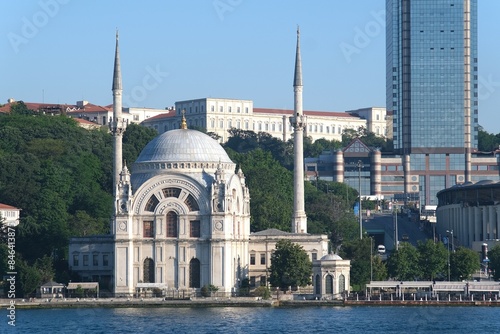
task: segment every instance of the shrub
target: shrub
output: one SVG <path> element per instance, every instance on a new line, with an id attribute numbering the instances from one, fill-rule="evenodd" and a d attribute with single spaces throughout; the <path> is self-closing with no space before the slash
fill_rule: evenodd
<path id="1" fill-rule="evenodd" d="M 253 294 L 257 297 L 261 297 L 264 299 L 270 299 L 271 295 L 271 293 L 268 287 L 264 286 L 260 286 L 254 290 Z"/>

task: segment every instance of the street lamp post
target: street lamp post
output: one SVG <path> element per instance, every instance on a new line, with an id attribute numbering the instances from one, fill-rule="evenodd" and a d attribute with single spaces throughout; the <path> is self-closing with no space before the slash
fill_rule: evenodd
<path id="1" fill-rule="evenodd" d="M 450 270 L 451 265 L 450 258 L 450 243 L 448 239 L 448 281 L 450 281 L 451 270 Z M 452 244 L 451 250 L 453 251 L 453 230 L 446 230 L 447 233 L 451 234 Z"/>
<path id="2" fill-rule="evenodd" d="M 361 196 L 361 169 L 363 166 L 363 165 L 361 160 L 358 160 L 357 164 L 358 170 L 358 180 L 359 200 L 359 218 L 360 236 L 360 240 L 362 240 L 362 206 L 361 201 L 362 203 Z"/>
<path id="3" fill-rule="evenodd" d="M 397 207 L 397 201 L 395 201 L 394 204 L 394 209 L 395 215 L 394 221 L 395 219 L 395 237 L 394 235 L 395 241 L 395 248 L 397 252 L 399 246 L 398 239 L 398 221 L 397 214 L 398 216 Z"/>
<path id="4" fill-rule="evenodd" d="M 370 237 L 370 247 L 371 245 L 370 252 L 370 281 L 373 281 L 373 237 Z"/>

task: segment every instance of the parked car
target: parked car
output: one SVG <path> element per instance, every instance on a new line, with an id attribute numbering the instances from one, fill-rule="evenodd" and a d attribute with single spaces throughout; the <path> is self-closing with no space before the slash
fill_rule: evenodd
<path id="1" fill-rule="evenodd" d="M 377 250 L 378 253 L 381 254 L 385 254 L 386 250 L 385 246 L 383 245 L 378 245 Z"/>
<path id="2" fill-rule="evenodd" d="M 408 234 L 403 234 L 402 237 L 403 242 L 404 241 L 408 241 L 409 239 L 409 238 Z"/>

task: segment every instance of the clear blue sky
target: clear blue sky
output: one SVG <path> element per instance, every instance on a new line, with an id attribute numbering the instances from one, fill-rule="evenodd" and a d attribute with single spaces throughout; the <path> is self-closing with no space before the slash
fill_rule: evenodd
<path id="1" fill-rule="evenodd" d="M 370 106 L 385 106 L 385 0 L 317 0 L 175 0 L 136 1 L 68 0 L 39 0 L 35 1 L 1 1 L 0 78 L 0 103 L 5 103 L 8 98 L 30 102 L 73 103 L 82 99 L 101 105 L 110 104 L 115 35 L 115 29 L 119 29 L 125 105 L 161 108 L 173 105 L 175 101 L 206 97 L 219 97 L 254 100 L 254 107 L 293 109 L 293 91 L 292 84 L 295 52 L 296 26 L 300 24 L 304 87 L 304 110 L 342 111 Z M 500 19 L 500 0 L 479 0 L 479 24 L 480 124 L 487 132 L 500 133 Z M 360 39 L 360 31 L 366 36 Z"/>

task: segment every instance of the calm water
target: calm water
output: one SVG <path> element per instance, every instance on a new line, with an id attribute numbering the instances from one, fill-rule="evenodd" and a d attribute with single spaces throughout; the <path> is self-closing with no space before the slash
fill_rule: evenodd
<path id="1" fill-rule="evenodd" d="M 327 332 L 338 333 L 448 333 L 452 334 L 467 333 L 500 333 L 500 308 L 492 307 L 386 307 L 315 307 L 293 308 L 183 308 L 77 309 L 17 310 L 16 328 L 8 326 L 4 310 L 0 329 L 0 333 L 181 333 L 323 333 Z"/>

